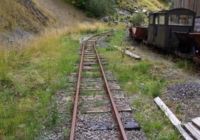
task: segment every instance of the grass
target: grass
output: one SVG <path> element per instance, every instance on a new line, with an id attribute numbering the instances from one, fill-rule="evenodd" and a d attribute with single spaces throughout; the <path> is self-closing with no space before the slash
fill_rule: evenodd
<path id="1" fill-rule="evenodd" d="M 184 70 L 191 73 L 195 73 L 195 71 L 197 66 L 195 66 L 195 63 L 191 60 L 182 59 L 178 59 L 175 61 L 175 65 L 176 67 Z"/>
<path id="2" fill-rule="evenodd" d="M 97 78 L 101 75 L 100 74 L 98 71 L 94 72 L 90 72 L 92 71 L 88 72 L 83 72 L 83 77 L 90 78 Z"/>
<path id="3" fill-rule="evenodd" d="M 53 38 L 55 37 L 44 38 L 37 43 L 30 47 L 21 49 L 3 50 L 0 55 L 1 59 L 0 66 L 0 85 L 1 89 L 0 94 L 0 136 L 6 139 L 33 139 L 37 133 L 39 129 L 43 127 L 47 122 L 51 120 L 55 123 L 55 113 L 50 120 L 45 120 L 49 114 L 49 110 L 48 107 L 51 103 L 52 95 L 58 90 L 66 87 L 67 80 L 66 76 L 75 70 L 73 66 L 76 62 L 78 58 L 77 51 L 78 53 L 79 44 L 78 40 L 74 40 L 69 37 L 63 36 Z"/>
<path id="4" fill-rule="evenodd" d="M 49 30 L 40 35 L 24 46 L 16 47 L 9 49 L 0 45 L 0 118 L 0 139 L 11 140 L 32 140 L 37 136 L 41 129 L 45 127 L 48 128 L 53 127 L 59 121 L 54 99 L 54 95 L 58 90 L 70 88 L 67 83 L 68 81 L 67 75 L 76 71 L 75 65 L 78 61 L 79 57 L 78 53 L 79 51 L 79 39 L 84 33 L 99 32 L 107 28 L 108 27 L 100 23 L 95 23 L 91 24 L 87 23 L 88 24 L 80 24 L 75 27 L 77 28 L 69 28 L 69 27 L 58 30 Z M 71 110 L 71 105 L 69 103 L 69 111 Z M 68 128 L 65 133 L 69 132 Z"/>
<path id="5" fill-rule="evenodd" d="M 147 60 L 137 61 L 125 56 L 120 52 L 113 48 L 110 47 L 115 46 L 119 46 L 121 47 L 126 44 L 123 37 L 125 33 L 123 29 L 120 29 L 115 32 L 113 37 L 110 38 L 109 44 L 110 48 L 100 48 L 99 50 L 106 59 L 108 59 L 109 64 L 108 69 L 112 71 L 119 81 L 121 86 L 124 90 L 128 92 L 128 96 L 133 97 L 132 105 L 135 111 L 134 114 L 134 118 L 139 122 L 143 129 L 146 134 L 147 138 L 151 140 L 164 140 L 162 139 L 171 140 L 176 140 L 181 139 L 177 132 L 173 127 L 170 122 L 165 116 L 157 107 L 153 101 L 153 97 L 161 95 L 163 88 L 166 88 L 167 81 L 162 77 L 158 74 L 154 72 L 154 69 L 156 64 Z"/>

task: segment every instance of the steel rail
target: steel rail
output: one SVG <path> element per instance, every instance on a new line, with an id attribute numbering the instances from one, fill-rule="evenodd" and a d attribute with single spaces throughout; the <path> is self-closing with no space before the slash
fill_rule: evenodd
<path id="1" fill-rule="evenodd" d="M 93 38 L 110 33 L 111 32 L 106 32 L 104 33 L 98 34 L 90 37 L 82 43 L 81 47 L 81 54 L 79 68 L 77 83 L 76 87 L 76 91 L 74 99 L 73 113 L 72 118 L 71 128 L 70 135 L 70 140 L 74 140 L 75 139 L 76 123 L 77 121 L 78 105 L 80 93 L 81 79 L 83 68 L 83 64 L 85 52 L 85 47 L 87 42 Z M 94 42 L 93 46 L 96 54 L 97 60 L 99 64 L 100 68 L 100 72 L 102 73 L 102 76 L 106 86 L 106 90 L 109 95 L 110 100 L 112 105 L 112 107 L 114 111 L 115 117 L 117 121 L 122 139 L 123 140 L 127 140 L 126 134 L 121 121 L 120 116 L 117 109 L 116 105 L 115 105 L 113 97 L 112 97 L 110 89 L 107 81 L 105 75 L 102 64 L 101 63 L 100 58 L 95 47 L 98 39 L 98 37 Z"/>
<path id="2" fill-rule="evenodd" d="M 104 80 L 105 87 L 109 97 L 110 101 L 111 102 L 114 113 L 114 115 L 118 125 L 120 131 L 121 137 L 122 140 L 127 140 L 127 138 L 122 122 L 120 118 L 120 115 L 117 109 L 116 105 L 114 101 L 114 99 L 111 92 L 108 82 L 106 78 L 106 77 L 103 67 L 101 63 L 101 61 L 96 48 L 95 46 L 96 42 L 95 42 L 93 46 L 96 54 L 97 60 L 99 64 L 103 80 Z"/>
<path id="3" fill-rule="evenodd" d="M 70 136 L 70 140 L 74 140 L 75 138 L 75 130 L 76 126 L 77 118 L 78 104 L 80 91 L 81 79 L 83 65 L 84 53 L 85 48 L 85 44 L 84 43 L 80 46 L 82 47 L 81 54 L 79 69 L 78 78 L 76 87 L 76 91 L 74 103 L 73 112 L 72 120 L 71 129 Z"/>

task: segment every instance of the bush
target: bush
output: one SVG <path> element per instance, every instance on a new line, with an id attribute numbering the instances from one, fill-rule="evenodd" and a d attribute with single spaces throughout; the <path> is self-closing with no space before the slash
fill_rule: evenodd
<path id="1" fill-rule="evenodd" d="M 82 9 L 87 11 L 89 16 L 102 17 L 108 14 L 112 14 L 114 11 L 114 1 L 112 0 L 66 0 L 66 1 L 71 3 L 76 6 Z"/>
<path id="2" fill-rule="evenodd" d="M 86 10 L 93 16 L 100 17 L 104 16 L 108 14 L 110 14 L 114 12 L 114 2 L 111 0 L 89 0 L 87 5 L 86 6 Z"/>
<path id="3" fill-rule="evenodd" d="M 135 13 L 132 17 L 131 22 L 134 26 L 140 26 L 140 25 L 145 23 L 145 21 L 146 15 L 145 15 L 141 13 L 137 13 L 136 15 Z"/>

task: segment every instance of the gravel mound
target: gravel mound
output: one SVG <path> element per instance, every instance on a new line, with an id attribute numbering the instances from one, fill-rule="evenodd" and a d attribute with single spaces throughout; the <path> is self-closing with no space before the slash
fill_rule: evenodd
<path id="1" fill-rule="evenodd" d="M 176 84 L 167 88 L 166 94 L 164 94 L 162 98 L 167 105 L 172 111 L 181 121 L 185 122 L 192 121 L 190 120 L 194 118 L 200 116 L 200 84 L 196 82 L 185 82 L 187 83 L 182 83 Z"/>
<path id="2" fill-rule="evenodd" d="M 183 83 L 174 85 L 170 87 L 168 87 L 167 91 L 169 94 L 167 95 L 171 95 L 171 96 L 173 100 L 186 99 L 190 99 L 200 97 L 200 84 L 195 82 L 191 82 L 187 83 Z"/>

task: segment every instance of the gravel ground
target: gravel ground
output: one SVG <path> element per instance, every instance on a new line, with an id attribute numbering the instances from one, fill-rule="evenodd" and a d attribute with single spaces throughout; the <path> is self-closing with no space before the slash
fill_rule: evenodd
<path id="1" fill-rule="evenodd" d="M 79 114 L 78 117 L 78 121 L 77 125 L 78 127 L 77 131 L 79 131 L 79 130 L 83 129 L 91 131 L 109 130 L 116 129 L 116 124 L 114 119 L 113 121 L 112 113 L 111 112 L 107 113 L 99 113 L 83 114 Z"/>
<path id="2" fill-rule="evenodd" d="M 168 87 L 165 94 L 164 94 L 162 98 L 166 103 L 172 110 L 181 120 L 185 122 L 189 121 L 194 118 L 200 116 L 200 84 L 196 82 L 185 82 L 183 83 L 179 83 Z"/>

